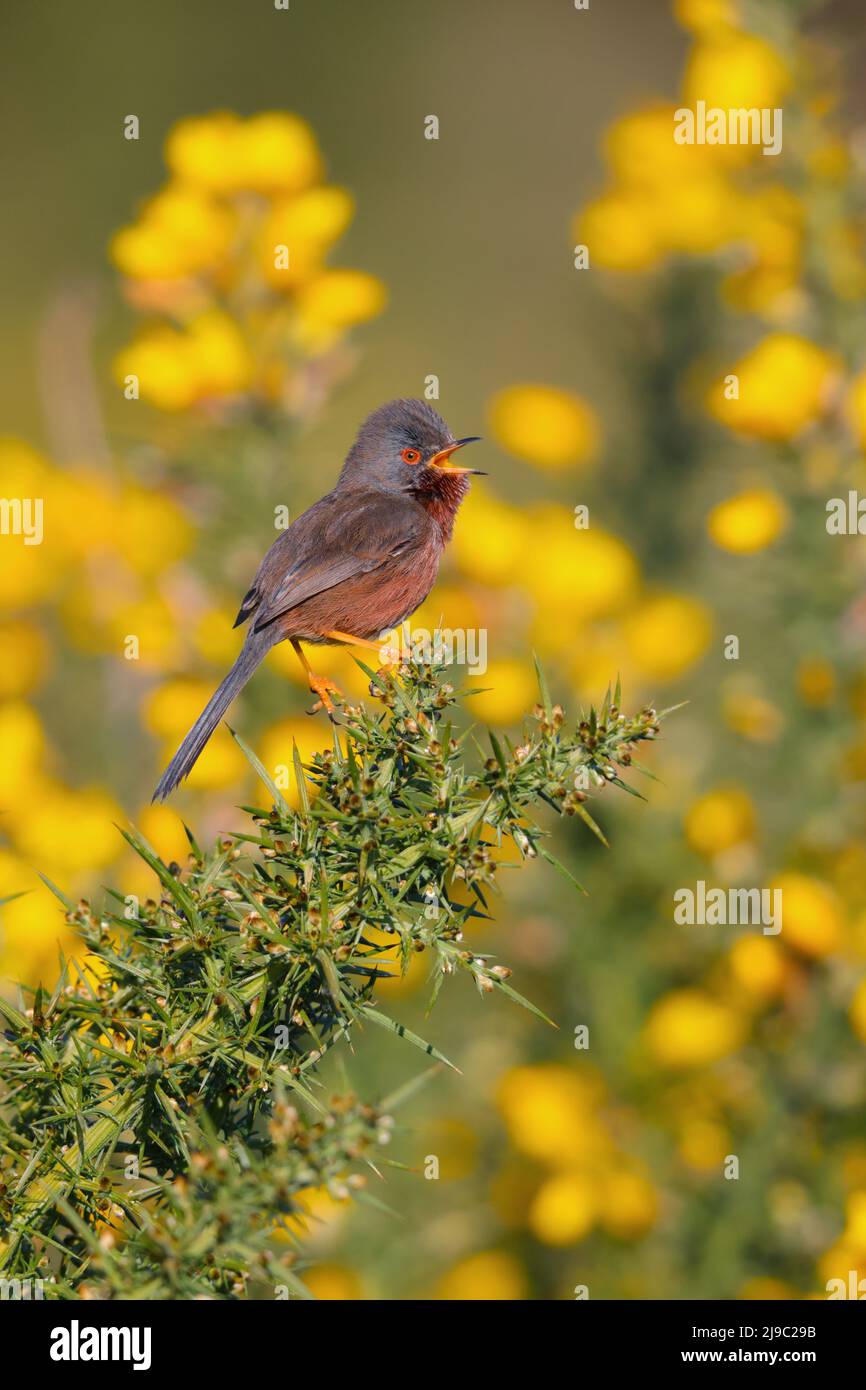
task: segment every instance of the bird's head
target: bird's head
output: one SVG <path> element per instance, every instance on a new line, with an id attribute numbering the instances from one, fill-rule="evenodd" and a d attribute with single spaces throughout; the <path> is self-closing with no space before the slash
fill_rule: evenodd
<path id="1" fill-rule="evenodd" d="M 481 470 L 462 467 L 452 462 L 453 455 L 466 444 L 477 441 L 477 437 L 455 439 L 442 417 L 425 402 L 415 399 L 398 399 L 379 408 L 365 420 L 343 467 L 338 486 L 344 489 L 366 487 L 438 501 L 456 509 L 468 489 L 467 477 Z"/>

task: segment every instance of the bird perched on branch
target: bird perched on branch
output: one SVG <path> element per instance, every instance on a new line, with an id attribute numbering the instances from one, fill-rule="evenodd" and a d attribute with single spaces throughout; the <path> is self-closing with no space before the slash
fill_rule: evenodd
<path id="1" fill-rule="evenodd" d="M 282 532 L 267 552 L 240 609 L 234 626 L 249 622 L 246 639 L 234 665 L 184 739 L 159 782 L 153 800 L 163 800 L 191 770 L 225 712 L 274 644 L 289 639 L 306 671 L 318 708 L 334 713 L 331 695 L 340 693 L 334 683 L 312 671 L 301 644 L 355 644 L 378 650 L 382 636 L 401 624 L 423 602 L 435 582 L 441 555 L 451 536 L 458 509 L 468 490 L 467 476 L 481 471 L 451 464 L 452 454 L 478 437 L 455 439 L 439 414 L 421 400 L 401 399 L 385 404 L 366 419 L 346 459 L 335 487 Z"/>

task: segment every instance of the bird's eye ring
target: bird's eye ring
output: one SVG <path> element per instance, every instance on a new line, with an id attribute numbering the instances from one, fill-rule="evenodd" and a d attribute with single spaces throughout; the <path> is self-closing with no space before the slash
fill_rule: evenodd
<path id="1" fill-rule="evenodd" d="M 401 452 L 401 456 L 405 463 L 409 465 L 415 465 L 420 461 L 421 455 L 418 449 L 411 448 L 404 448 Z"/>

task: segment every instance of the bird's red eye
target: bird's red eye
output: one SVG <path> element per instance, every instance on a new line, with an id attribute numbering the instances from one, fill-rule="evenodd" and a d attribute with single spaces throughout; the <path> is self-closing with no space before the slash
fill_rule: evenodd
<path id="1" fill-rule="evenodd" d="M 416 465 L 420 460 L 421 454 L 417 449 L 411 448 L 406 448 L 401 451 L 401 458 L 409 465 Z"/>

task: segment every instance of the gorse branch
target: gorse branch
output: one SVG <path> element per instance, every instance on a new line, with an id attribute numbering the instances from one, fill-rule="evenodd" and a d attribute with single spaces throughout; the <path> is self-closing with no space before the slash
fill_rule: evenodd
<path id="1" fill-rule="evenodd" d="M 440 1063 L 451 1064 L 436 1047 L 383 1014 L 374 995 L 377 979 L 406 967 L 414 952 L 429 953 L 434 999 L 446 977 L 465 972 L 483 995 L 499 990 L 533 1009 L 507 982 L 510 971 L 466 947 L 465 930 L 473 916 L 486 915 L 505 845 L 516 848 L 515 864 L 540 854 L 561 869 L 534 814 L 544 804 L 582 819 L 601 836 L 586 801 L 609 783 L 631 790 L 621 777 L 641 742 L 656 737 L 660 717 L 650 708 L 629 719 L 619 711 L 619 690 L 570 731 L 540 677 L 542 696 L 517 745 L 490 735 L 490 756 L 452 725 L 455 692 L 441 669 L 411 663 L 388 675 L 368 673 L 385 708 L 347 707 L 332 748 L 303 767 L 296 751 L 297 810 L 250 754 L 274 801 L 270 809 L 248 808 L 253 826 L 203 853 L 191 835 L 188 865 L 164 864 L 139 835 L 123 833 L 157 876 L 162 894 L 140 905 L 113 892 L 100 913 L 85 901 L 65 907 L 87 950 L 82 965 L 67 963 L 52 994 L 39 988 L 17 1008 L 1 1000 L 0 1197 L 6 1277 L 42 1277 L 55 1297 L 169 1297 L 304 1296 L 295 1230 L 305 1191 L 361 1191 L 391 1120 L 349 1096 L 326 1100 L 316 1067 L 323 1054 L 369 1022 L 390 1031 Z"/>

